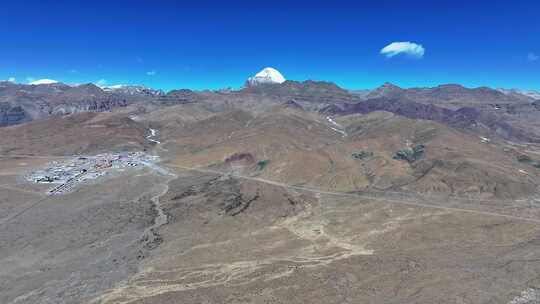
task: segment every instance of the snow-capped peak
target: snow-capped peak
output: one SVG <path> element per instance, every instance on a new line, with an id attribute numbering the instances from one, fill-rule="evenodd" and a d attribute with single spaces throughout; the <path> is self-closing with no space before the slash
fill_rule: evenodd
<path id="1" fill-rule="evenodd" d="M 126 87 L 130 87 L 127 85 L 120 85 L 122 84 L 118 85 L 104 86 L 101 86 L 102 89 L 112 89 L 110 90 L 121 89 Z"/>
<path id="2" fill-rule="evenodd" d="M 277 70 L 273 68 L 269 67 L 267 67 L 262 70 L 253 77 L 248 78 L 248 82 L 247 80 L 248 85 L 254 85 L 272 83 L 277 83 L 279 84 L 285 82 L 286 80 L 281 73 Z"/>
<path id="3" fill-rule="evenodd" d="M 498 88 L 496 90 L 506 95 L 519 94 L 535 99 L 539 100 L 540 98 L 540 91 L 530 90 L 510 89 Z"/>
<path id="4" fill-rule="evenodd" d="M 58 81 L 50 79 L 38 79 L 40 80 L 36 80 L 29 83 L 31 85 L 38 85 L 49 84 L 53 84 L 58 83 Z"/>
<path id="5" fill-rule="evenodd" d="M 161 90 L 152 89 L 141 85 L 129 85 L 119 84 L 121 85 L 101 86 L 104 91 L 109 92 L 125 94 L 132 95 L 140 95 L 157 96 L 164 95 L 164 92 Z"/>
<path id="6" fill-rule="evenodd" d="M 536 99 L 540 99 L 540 92 L 535 90 L 522 90 L 524 91 L 520 91 L 520 93 L 529 97 Z"/>

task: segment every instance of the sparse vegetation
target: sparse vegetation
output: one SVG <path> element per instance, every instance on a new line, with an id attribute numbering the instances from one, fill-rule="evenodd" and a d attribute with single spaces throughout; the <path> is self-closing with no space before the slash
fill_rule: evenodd
<path id="1" fill-rule="evenodd" d="M 363 159 L 368 158 L 373 156 L 373 152 L 369 151 L 360 150 L 360 151 L 355 152 L 350 155 L 355 159 Z"/>
<path id="2" fill-rule="evenodd" d="M 525 155 L 519 155 L 517 158 L 517 159 L 519 162 L 527 164 L 539 169 L 540 169 L 540 162 L 532 159 L 529 156 Z"/>
<path id="3" fill-rule="evenodd" d="M 259 170 L 264 170 L 267 165 L 268 165 L 269 161 L 270 160 L 260 160 L 262 161 L 258 161 L 257 164 Z"/>
<path id="4" fill-rule="evenodd" d="M 394 154 L 393 159 L 401 160 L 405 160 L 411 163 L 421 158 L 424 154 L 425 150 L 425 146 L 423 145 L 415 145 L 414 147 L 410 148 L 410 147 L 403 149 L 399 150 Z"/>

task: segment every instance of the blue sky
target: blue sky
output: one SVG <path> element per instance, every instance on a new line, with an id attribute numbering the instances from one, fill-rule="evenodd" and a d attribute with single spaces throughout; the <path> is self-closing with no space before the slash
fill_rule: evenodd
<path id="1" fill-rule="evenodd" d="M 268 65 L 280 70 L 287 79 L 301 80 L 310 79 L 331 81 L 350 89 L 371 88 L 388 81 L 405 87 L 437 85 L 443 83 L 459 83 L 469 86 L 483 86 L 540 89 L 540 17 L 540 3 L 535 1 L 450 1 L 146 1 L 5 1 L 0 15 L 0 79 L 16 78 L 16 82 L 26 82 L 30 79 L 48 78 L 70 83 L 100 82 L 104 84 L 142 84 L 167 90 L 175 88 L 211 89 L 241 86 L 246 79 Z M 392 42 L 408 42 L 420 44 L 424 49 L 423 57 L 400 54 L 389 58 L 379 51 Z"/>

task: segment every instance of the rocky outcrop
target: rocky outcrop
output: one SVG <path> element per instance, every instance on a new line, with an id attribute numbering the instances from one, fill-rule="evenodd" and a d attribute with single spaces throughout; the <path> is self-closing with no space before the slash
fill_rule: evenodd
<path id="1" fill-rule="evenodd" d="M 21 106 L 13 106 L 8 103 L 0 103 L 0 127 L 18 124 L 25 122 L 30 121 L 30 117 L 24 110 Z"/>
<path id="2" fill-rule="evenodd" d="M 150 99 L 138 95 L 122 94 L 106 92 L 96 85 L 91 84 L 87 84 L 76 86 L 70 86 L 60 83 L 50 83 L 34 85 L 25 85 L 6 82 L 0 84 L 0 102 L 2 105 L 0 111 L 0 126 L 5 126 L 17 124 L 40 118 L 45 118 L 51 115 L 59 114 L 63 115 L 84 112 L 98 112 L 109 111 L 119 107 L 124 107 L 130 104 Z"/>
<path id="3" fill-rule="evenodd" d="M 283 103 L 283 107 L 286 108 L 298 110 L 302 111 L 305 109 L 302 106 L 293 99 L 292 99 Z"/>
<path id="4" fill-rule="evenodd" d="M 244 153 L 235 153 L 225 159 L 225 163 L 230 164 L 230 163 L 243 162 L 249 164 L 251 164 L 255 162 L 255 160 L 254 156 L 250 153 L 242 152 Z"/>
<path id="5" fill-rule="evenodd" d="M 124 107 L 130 104 L 129 100 L 118 96 L 103 96 L 101 97 L 88 97 L 81 100 L 73 101 L 68 101 L 58 104 L 50 106 L 49 114 L 70 114 L 84 112 L 99 112 L 110 111 L 115 108 Z"/>
<path id="6" fill-rule="evenodd" d="M 165 105 L 169 105 L 182 104 L 191 103 L 199 101 L 202 97 L 198 93 L 188 89 L 180 89 L 171 91 L 164 95 L 159 97 L 157 100 L 160 104 Z"/>

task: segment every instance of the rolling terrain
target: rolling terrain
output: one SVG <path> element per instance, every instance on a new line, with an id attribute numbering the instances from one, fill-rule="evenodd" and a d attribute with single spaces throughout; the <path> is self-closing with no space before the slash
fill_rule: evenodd
<path id="1" fill-rule="evenodd" d="M 363 92 L 350 92 L 328 82 L 287 80 L 268 72 L 252 77 L 241 90 L 198 91 L 176 90 L 166 93 L 138 88 L 108 89 L 91 85 L 69 86 L 61 84 L 33 85 L 4 84 L 0 92 L 0 102 L 8 105 L 0 135 L 0 303 L 444 303 L 534 303 L 540 296 L 540 251 L 538 237 L 540 230 L 540 152 L 536 100 L 528 95 L 485 88 L 469 89 L 453 84 L 434 88 L 404 89 L 389 85 Z M 99 180 L 84 181 L 71 192 L 56 196 L 47 195 L 47 185 L 29 182 L 23 178 L 28 173 L 65 158 L 124 151 L 140 151 L 159 156 L 160 161 L 141 169 L 113 171 Z"/>

